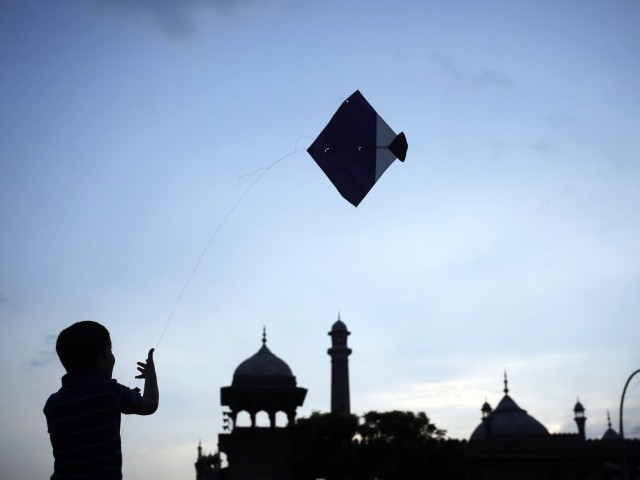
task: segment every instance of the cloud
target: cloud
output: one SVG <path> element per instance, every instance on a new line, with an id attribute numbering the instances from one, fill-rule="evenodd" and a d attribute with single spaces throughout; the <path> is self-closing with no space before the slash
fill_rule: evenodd
<path id="1" fill-rule="evenodd" d="M 55 351 L 55 343 L 58 336 L 53 334 L 45 337 L 44 341 L 47 347 L 41 350 L 32 358 L 28 362 L 29 366 L 37 367 L 49 364 L 53 362 L 57 359 L 57 355 Z"/>
<path id="2" fill-rule="evenodd" d="M 122 17 L 141 17 L 151 19 L 164 33 L 176 38 L 185 38 L 193 36 L 197 31 L 197 16 L 207 10 L 227 11 L 232 8 L 245 2 L 238 0 L 138 0 L 134 1 L 128 0 L 99 0 L 99 4 L 107 11 Z"/>
<path id="3" fill-rule="evenodd" d="M 466 407 L 475 409 L 480 401 L 493 393 L 482 387 L 476 380 L 458 380 L 407 385 L 401 390 L 395 392 L 391 391 L 379 392 L 371 396 L 374 402 L 386 405 L 396 405 L 399 409 L 414 410 L 423 410 L 426 405 L 430 408 L 449 407 Z"/>
<path id="4" fill-rule="evenodd" d="M 531 144 L 530 147 L 534 150 L 539 153 L 544 154 L 548 152 L 550 148 L 550 145 L 546 142 L 542 141 L 538 141 Z"/>
<path id="5" fill-rule="evenodd" d="M 630 437 L 631 437 L 635 438 L 640 437 L 640 425 L 635 425 L 629 429 L 625 429 L 624 433 L 625 438 Z"/>
<path id="6" fill-rule="evenodd" d="M 510 76 L 503 72 L 497 69 L 486 69 L 479 71 L 474 71 L 461 66 L 451 57 L 447 55 L 438 53 L 431 54 L 431 59 L 440 69 L 446 76 L 450 82 L 457 86 L 465 88 L 489 88 L 493 87 L 500 88 L 513 88 L 514 82 Z"/>

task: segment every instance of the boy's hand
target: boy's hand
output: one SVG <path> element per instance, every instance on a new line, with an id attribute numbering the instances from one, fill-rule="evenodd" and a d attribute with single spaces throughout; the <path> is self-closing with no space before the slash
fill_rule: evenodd
<path id="1" fill-rule="evenodd" d="M 153 359 L 154 348 L 151 348 L 149 352 L 147 357 L 146 362 L 137 362 L 138 367 L 137 368 L 140 374 L 134 378 L 142 379 L 155 378 L 156 374 L 155 367 Z"/>
<path id="2" fill-rule="evenodd" d="M 143 415 L 148 415 L 152 414 L 157 410 L 159 402 L 159 395 L 156 372 L 153 357 L 154 350 L 152 347 L 145 362 L 137 362 L 139 375 L 134 378 L 145 379 L 144 391 L 142 395 L 142 404 L 139 411 L 135 413 Z"/>

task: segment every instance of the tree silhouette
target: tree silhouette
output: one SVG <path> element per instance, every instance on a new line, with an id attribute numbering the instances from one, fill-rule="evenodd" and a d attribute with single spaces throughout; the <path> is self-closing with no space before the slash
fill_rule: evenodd
<path id="1" fill-rule="evenodd" d="M 315 480 L 319 478 L 330 480 L 395 480 L 458 479 L 464 477 L 464 462 L 463 445 L 457 441 L 444 439 L 445 431 L 437 428 L 422 411 L 418 413 L 397 411 L 383 412 L 372 411 L 365 414 L 361 421 L 354 415 L 346 416 L 314 412 L 309 418 L 301 418 L 291 427 L 292 451 L 291 461 L 294 478 L 301 480 Z"/>
<path id="2" fill-rule="evenodd" d="M 319 478 L 330 480 L 336 480 L 347 478 L 347 473 L 352 469 L 353 449 L 354 445 L 353 440 L 357 431 L 358 417 L 354 415 L 342 415 L 338 414 L 313 412 L 309 418 L 299 418 L 289 429 L 292 448 L 291 455 L 291 469 L 295 480 L 315 480 Z"/>

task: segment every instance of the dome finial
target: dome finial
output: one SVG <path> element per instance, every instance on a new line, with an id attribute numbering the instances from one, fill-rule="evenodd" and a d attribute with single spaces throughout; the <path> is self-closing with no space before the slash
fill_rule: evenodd
<path id="1" fill-rule="evenodd" d="M 608 428 L 611 429 L 611 421 L 610 414 L 609 410 L 607 410 L 607 414 Z"/>
<path id="2" fill-rule="evenodd" d="M 263 346 L 266 346 L 266 327 L 264 324 L 263 327 L 262 342 Z"/>
<path id="3" fill-rule="evenodd" d="M 508 382 L 506 369 L 505 368 L 504 375 L 504 390 L 503 390 L 505 395 L 508 395 L 509 390 L 508 387 Z"/>

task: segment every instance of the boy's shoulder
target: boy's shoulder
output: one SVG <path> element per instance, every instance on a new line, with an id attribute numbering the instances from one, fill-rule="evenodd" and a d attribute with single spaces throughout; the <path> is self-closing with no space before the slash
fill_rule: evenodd
<path id="1" fill-rule="evenodd" d="M 99 372 L 95 371 L 72 372 L 64 375 L 61 380 L 61 387 L 56 393 L 70 392 L 95 389 L 102 390 L 115 390 L 121 388 L 129 389 L 127 387 L 118 383 L 117 380 L 107 378 Z"/>
<path id="2" fill-rule="evenodd" d="M 115 404 L 122 407 L 126 410 L 135 409 L 142 401 L 142 397 L 138 391 L 118 383 L 115 379 L 106 378 L 98 372 L 80 372 L 76 373 L 68 373 L 62 377 L 62 386 L 58 391 L 50 395 L 44 407 L 45 414 L 60 405 L 66 405 L 70 407 L 75 404 L 76 409 L 82 404 Z"/>

